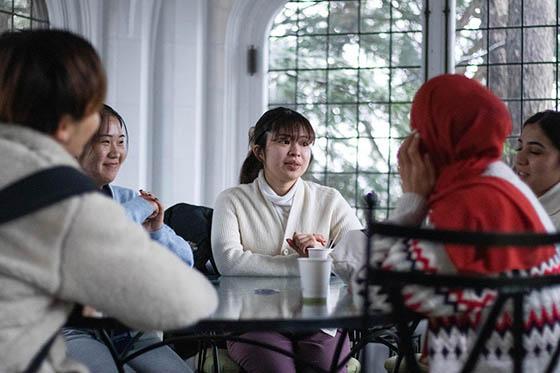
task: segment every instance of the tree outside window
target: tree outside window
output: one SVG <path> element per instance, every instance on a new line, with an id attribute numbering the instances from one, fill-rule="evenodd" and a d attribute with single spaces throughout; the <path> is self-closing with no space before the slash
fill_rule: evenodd
<path id="1" fill-rule="evenodd" d="M 306 178 L 338 189 L 365 223 L 363 195 L 372 189 L 380 196 L 375 218 L 385 219 L 401 193 L 396 164 L 396 153 L 403 138 L 409 131 L 409 111 L 414 94 L 422 82 L 423 1 L 347 0 L 343 1 L 289 1 L 275 18 L 269 37 L 268 95 L 269 107 L 286 106 L 300 111 L 310 119 L 318 135 L 313 151 L 314 159 Z M 455 54 L 456 72 L 479 80 L 505 101 L 511 111 L 514 127 L 510 144 L 516 141 L 520 131 L 520 125 L 531 113 L 558 107 L 558 6 L 555 0 L 526 1 L 522 0 L 456 0 L 456 21 L 455 48 L 446 52 Z M 514 154 L 512 146 L 506 146 L 504 157 L 510 164 Z"/>

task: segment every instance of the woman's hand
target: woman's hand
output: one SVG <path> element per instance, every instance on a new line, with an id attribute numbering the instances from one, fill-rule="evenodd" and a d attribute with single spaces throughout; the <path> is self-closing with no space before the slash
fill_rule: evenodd
<path id="1" fill-rule="evenodd" d="M 401 146 L 397 154 L 398 160 L 398 168 L 401 179 L 403 193 L 415 193 L 427 198 L 431 192 L 435 184 L 436 178 L 436 173 L 434 167 L 428 154 L 422 155 L 420 151 L 420 135 L 415 131 L 408 136 Z"/>
<path id="2" fill-rule="evenodd" d="M 300 256 L 304 257 L 308 256 L 307 248 L 316 246 L 319 244 L 325 247 L 326 241 L 325 237 L 321 234 L 313 234 L 299 233 L 295 232 L 291 239 L 288 237 L 287 242 Z"/>
<path id="3" fill-rule="evenodd" d="M 155 196 L 148 192 L 140 190 L 140 196 L 152 205 L 154 209 L 154 211 L 142 224 L 148 232 L 153 232 L 159 230 L 163 226 L 164 212 L 164 208 L 160 201 Z"/>

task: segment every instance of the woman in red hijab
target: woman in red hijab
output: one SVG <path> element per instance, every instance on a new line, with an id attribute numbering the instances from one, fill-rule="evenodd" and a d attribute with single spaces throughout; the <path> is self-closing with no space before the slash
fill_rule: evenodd
<path id="1" fill-rule="evenodd" d="M 398 160 L 403 192 L 389 221 L 404 225 L 421 225 L 443 229 L 502 232 L 552 232 L 554 228 L 546 213 L 526 185 L 500 160 L 504 141 L 511 130 L 510 116 L 504 104 L 486 88 L 475 81 L 460 75 L 443 75 L 427 81 L 415 95 L 411 112 L 412 133 L 399 148 Z M 385 238 L 374 240 L 373 263 L 388 269 L 408 271 L 413 270 L 437 273 L 506 275 L 512 272 L 535 275 L 560 273 L 560 259 L 555 245 L 532 249 L 530 255 L 524 248 L 487 249 L 422 241 Z M 497 295 L 492 291 L 477 292 L 453 289 L 445 291 L 409 285 L 403 291 L 406 304 L 411 309 L 426 314 L 429 320 L 426 350 L 430 371 L 451 373 L 460 370 L 473 343 L 480 321 L 480 313 L 488 310 Z M 533 292 L 526 298 L 524 346 L 527 352 L 524 371 L 542 371 L 549 360 L 551 351 L 547 346 L 555 346 L 560 337 L 560 290 L 547 289 L 541 292 Z M 512 361 L 508 353 L 512 346 L 511 319 L 506 307 L 486 345 L 489 353 L 481 355 L 475 370 L 482 372 L 512 371 Z M 338 246 L 346 246 L 344 250 L 334 250 L 344 255 L 333 260 L 347 266 L 339 271 L 363 268 L 365 250 L 356 250 L 356 245 L 364 245 L 363 235 L 352 231 Z M 377 293 L 372 299 L 377 307 L 386 308 L 385 297 Z M 363 276 L 363 271 L 354 271 L 354 281 Z"/>

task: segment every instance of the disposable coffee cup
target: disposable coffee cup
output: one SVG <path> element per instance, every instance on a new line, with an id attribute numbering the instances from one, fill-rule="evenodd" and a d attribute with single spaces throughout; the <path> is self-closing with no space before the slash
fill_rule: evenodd
<path id="1" fill-rule="evenodd" d="M 322 304 L 326 303 L 327 298 L 329 291 L 329 285 L 331 269 L 331 262 L 330 258 L 323 259 L 315 258 L 298 258 L 298 264 L 300 275 L 300 280 L 304 304 Z"/>
<path id="2" fill-rule="evenodd" d="M 307 248 L 308 253 L 308 257 L 311 258 L 326 259 L 330 256 L 328 255 L 334 250 L 332 249 L 321 247 L 310 247 L 312 248 Z"/>

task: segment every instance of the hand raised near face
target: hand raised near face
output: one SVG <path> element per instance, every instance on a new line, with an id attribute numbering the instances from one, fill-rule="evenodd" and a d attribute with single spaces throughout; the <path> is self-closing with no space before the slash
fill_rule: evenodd
<path id="1" fill-rule="evenodd" d="M 154 209 L 153 213 L 142 223 L 145 229 L 149 232 L 153 232 L 158 230 L 162 227 L 163 223 L 164 215 L 164 208 L 162 204 L 157 197 L 150 193 L 140 189 L 140 196 L 145 200 L 151 204 Z"/>
<path id="2" fill-rule="evenodd" d="M 413 133 L 407 137 L 399 149 L 398 154 L 398 168 L 401 179 L 403 193 L 415 193 L 427 198 L 431 192 L 435 184 L 436 178 L 436 172 L 428 153 L 422 154 L 420 150 L 420 144 L 421 140 L 419 135 L 415 130 Z"/>
<path id="3" fill-rule="evenodd" d="M 293 248 L 300 256 L 304 257 L 308 257 L 307 248 L 322 245 L 320 246 L 325 246 L 326 240 L 322 234 L 317 234 L 299 233 L 295 232 L 292 238 L 288 238 L 287 241 L 291 248 Z"/>

